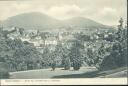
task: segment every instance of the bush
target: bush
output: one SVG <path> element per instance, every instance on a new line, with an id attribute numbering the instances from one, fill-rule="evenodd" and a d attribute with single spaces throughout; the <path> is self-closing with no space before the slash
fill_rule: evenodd
<path id="1" fill-rule="evenodd" d="M 100 65 L 99 71 L 100 70 L 109 70 L 117 68 L 117 66 L 114 60 L 116 59 L 112 58 L 114 57 L 110 55 L 105 57 L 104 58 L 101 64 Z"/>
<path id="2" fill-rule="evenodd" d="M 9 74 L 8 65 L 6 63 L 2 62 L 0 62 L 0 79 L 5 79 L 9 78 Z"/>
<path id="3" fill-rule="evenodd" d="M 69 58 L 65 58 L 64 62 L 63 66 L 64 64 L 64 69 L 67 70 L 69 70 L 71 66 L 71 63 Z"/>

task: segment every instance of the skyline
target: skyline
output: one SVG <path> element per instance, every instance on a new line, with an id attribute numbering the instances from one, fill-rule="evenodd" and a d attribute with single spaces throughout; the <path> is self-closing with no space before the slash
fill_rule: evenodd
<path id="1" fill-rule="evenodd" d="M 21 0 L 23 1 L 17 0 L 5 0 L 7 1 L 0 0 L 0 12 L 1 12 L 0 16 L 0 20 L 4 20 L 8 18 L 9 17 L 17 15 L 22 13 L 35 12 L 40 12 L 57 19 L 61 20 L 68 19 L 74 17 L 83 17 L 91 19 L 103 24 L 108 25 L 117 25 L 118 23 L 119 18 L 122 17 L 126 20 L 127 16 L 127 5 L 126 0 L 93 0 L 93 2 L 90 0 L 37 0 L 39 1 L 33 0 Z"/>

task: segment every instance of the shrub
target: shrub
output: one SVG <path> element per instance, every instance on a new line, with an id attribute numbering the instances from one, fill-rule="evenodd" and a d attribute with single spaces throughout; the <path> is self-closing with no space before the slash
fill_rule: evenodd
<path id="1" fill-rule="evenodd" d="M 9 74 L 8 65 L 6 63 L 2 62 L 0 62 L 0 79 L 5 79 L 9 78 Z"/>

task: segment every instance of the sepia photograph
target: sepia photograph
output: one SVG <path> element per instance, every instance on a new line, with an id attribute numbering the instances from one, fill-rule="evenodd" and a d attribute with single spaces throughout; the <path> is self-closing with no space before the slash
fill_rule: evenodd
<path id="1" fill-rule="evenodd" d="M 69 84 L 85 84 L 84 81 L 89 80 L 90 83 L 99 81 L 103 82 L 107 84 L 114 83 L 119 83 L 120 80 L 123 84 L 127 82 L 128 63 L 127 48 L 127 0 L 0 0 L 0 77 L 1 83 L 4 82 L 8 83 L 12 81 L 5 81 L 8 80 L 13 80 L 19 82 L 21 82 L 17 80 L 26 80 L 28 84 L 31 81 L 37 80 L 40 82 L 44 81 L 48 83 L 47 79 L 51 80 L 49 82 L 56 82 L 62 79 L 67 81 L 67 82 L 71 80 L 77 80 Z M 114 82 L 113 80 L 110 81 L 111 78 L 118 81 Z M 109 80 L 109 81 L 102 81 L 102 79 Z M 64 81 L 60 81 L 61 83 Z"/>

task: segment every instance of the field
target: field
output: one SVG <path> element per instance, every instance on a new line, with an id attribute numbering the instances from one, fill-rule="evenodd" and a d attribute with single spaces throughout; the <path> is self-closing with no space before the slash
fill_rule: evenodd
<path id="1" fill-rule="evenodd" d="M 72 70 L 63 70 L 63 68 L 58 68 L 54 71 L 50 71 L 52 70 L 50 68 L 46 69 L 33 70 L 25 71 L 16 72 L 10 73 L 10 79 L 43 79 L 58 78 L 94 78 L 98 77 L 97 78 L 101 77 L 104 78 L 104 77 L 111 78 L 115 78 L 113 77 L 117 78 L 122 77 L 126 77 L 127 75 L 126 67 L 118 69 L 107 71 L 99 72 L 96 68 L 92 67 L 82 67 L 79 71 L 75 71 L 71 69 Z"/>

